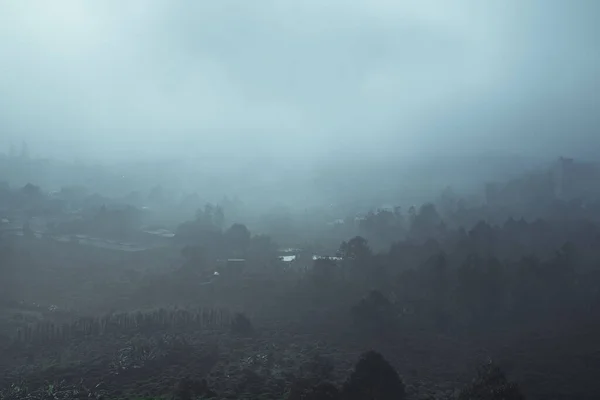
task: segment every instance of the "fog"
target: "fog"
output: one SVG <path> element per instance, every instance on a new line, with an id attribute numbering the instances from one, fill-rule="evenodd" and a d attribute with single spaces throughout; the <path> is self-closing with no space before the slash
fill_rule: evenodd
<path id="1" fill-rule="evenodd" d="M 439 399 L 600 399 L 600 0 L 0 0 L 0 399 L 302 399 L 306 400 Z"/>
<path id="2" fill-rule="evenodd" d="M 284 173 L 307 177 L 316 167 L 343 170 L 348 166 L 376 165 L 386 171 L 387 166 L 427 164 L 444 156 L 450 164 L 469 155 L 511 155 L 552 158 L 561 155 L 590 158 L 600 146 L 598 102 L 600 55 L 600 29 L 594 21 L 600 10 L 598 2 L 545 0 L 486 2 L 472 0 L 448 1 L 311 1 L 211 2 L 189 1 L 20 1 L 0 1 L 0 147 L 26 140 L 33 154 L 87 162 L 186 160 L 200 169 L 232 173 L 245 182 L 249 175 Z"/>

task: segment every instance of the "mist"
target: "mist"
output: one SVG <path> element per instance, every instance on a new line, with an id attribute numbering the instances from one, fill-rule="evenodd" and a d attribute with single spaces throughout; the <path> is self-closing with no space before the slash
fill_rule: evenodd
<path id="1" fill-rule="evenodd" d="M 449 3 L 441 1 L 327 1 L 263 1 L 253 5 L 232 1 L 207 2 L 187 1 L 63 1 L 49 3 L 42 1 L 4 1 L 0 3 L 0 147 L 26 140 L 33 154 L 92 163 L 186 161 L 188 166 L 180 175 L 206 170 L 238 185 L 242 182 L 293 175 L 296 182 L 312 182 L 325 170 L 349 170 L 404 171 L 408 176 L 443 159 L 437 173 L 474 156 L 555 158 L 560 155 L 594 158 L 600 146 L 598 100 L 600 55 L 596 20 L 600 6 L 594 1 L 506 1 L 496 4 L 465 0 Z"/>
<path id="2" fill-rule="evenodd" d="M 439 399 L 600 399 L 600 63 L 600 0 L 0 0 L 0 399 L 301 399 L 308 400 Z"/>

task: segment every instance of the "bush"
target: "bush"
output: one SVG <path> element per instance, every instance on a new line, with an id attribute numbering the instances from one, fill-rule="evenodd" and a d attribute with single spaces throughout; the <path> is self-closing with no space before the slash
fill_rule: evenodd
<path id="1" fill-rule="evenodd" d="M 232 333 L 239 335 L 246 336 L 251 335 L 254 331 L 253 325 L 249 319 L 242 313 L 236 313 L 231 323 L 231 329 Z"/>
<path id="2" fill-rule="evenodd" d="M 343 386 L 342 393 L 342 398 L 346 400 L 402 400 L 406 398 L 405 386 L 395 369 L 386 361 L 382 355 L 374 351 L 370 351 L 363 354 L 357 363 L 353 372 Z"/>
<path id="3" fill-rule="evenodd" d="M 479 369 L 477 377 L 470 385 L 462 390 L 458 396 L 458 400 L 524 400 L 524 396 L 521 393 L 517 384 L 508 381 L 505 375 L 499 367 L 490 362 Z"/>
<path id="4" fill-rule="evenodd" d="M 294 377 L 294 381 L 289 390 L 286 400 L 317 400 L 338 399 L 340 396 L 339 389 L 329 382 L 333 378 L 334 364 L 330 359 L 317 354 L 312 357 L 304 363 Z"/>
<path id="5" fill-rule="evenodd" d="M 352 307 L 351 313 L 356 324 L 361 327 L 375 329 L 379 331 L 391 326 L 393 324 L 394 316 L 394 308 L 390 301 L 380 292 L 376 290 L 372 290 L 368 296 L 360 300 L 357 304 Z"/>

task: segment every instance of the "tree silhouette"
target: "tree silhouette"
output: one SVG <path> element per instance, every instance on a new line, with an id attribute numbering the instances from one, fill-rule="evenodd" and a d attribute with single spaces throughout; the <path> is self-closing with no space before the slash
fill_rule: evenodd
<path id="1" fill-rule="evenodd" d="M 402 400 L 406 398 L 405 387 L 400 377 L 396 371 L 384 358 L 381 354 L 374 351 L 368 351 L 361 356 L 349 378 L 344 384 L 342 390 L 342 398 L 349 400 Z"/>
<path id="2" fill-rule="evenodd" d="M 370 248 L 366 239 L 360 236 L 356 236 L 347 242 L 344 241 L 340 246 L 338 253 L 339 256 L 345 259 L 355 261 L 360 264 L 366 261 L 372 256 L 372 252 Z"/>
<path id="3" fill-rule="evenodd" d="M 337 270 L 337 265 L 334 259 L 328 258 L 318 258 L 313 262 L 313 266 L 311 276 L 315 284 L 320 287 L 329 288 L 333 282 L 334 282 Z"/>
<path id="4" fill-rule="evenodd" d="M 234 254 L 232 255 L 238 257 L 243 257 L 248 249 L 248 247 L 250 244 L 251 234 L 247 227 L 243 224 L 235 223 L 225 232 L 225 239 L 228 246 Z"/>

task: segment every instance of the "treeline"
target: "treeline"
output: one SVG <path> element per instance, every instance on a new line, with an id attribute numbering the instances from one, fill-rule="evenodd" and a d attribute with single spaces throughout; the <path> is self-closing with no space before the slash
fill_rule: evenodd
<path id="1" fill-rule="evenodd" d="M 510 219 L 502 226 L 494 226 L 481 222 L 468 232 L 462 229 L 446 232 L 442 240 L 430 239 L 423 242 L 408 239 L 394 243 L 387 252 L 374 252 L 365 238 L 357 237 L 341 244 L 338 254 L 342 261 L 324 259 L 315 261 L 307 282 L 313 293 L 324 299 L 323 293 L 331 292 L 340 295 L 354 288 L 354 292 L 374 290 L 378 294 L 367 302 L 372 309 L 358 313 L 365 321 L 376 319 L 384 314 L 387 321 L 394 319 L 401 323 L 412 323 L 442 331 L 457 329 L 479 330 L 538 324 L 551 321 L 582 319 L 592 319 L 597 316 L 600 303 L 600 228 L 586 223 L 561 224 L 538 221 L 530 223 Z"/>

